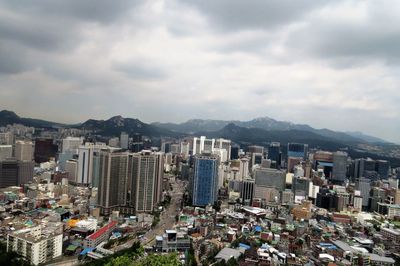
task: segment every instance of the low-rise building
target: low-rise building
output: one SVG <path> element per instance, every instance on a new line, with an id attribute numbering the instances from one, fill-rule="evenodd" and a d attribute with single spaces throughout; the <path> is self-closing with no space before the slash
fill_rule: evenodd
<path id="1" fill-rule="evenodd" d="M 84 246 L 93 248 L 97 246 L 102 242 L 108 240 L 109 237 L 112 232 L 116 227 L 117 224 L 119 224 L 115 221 L 113 221 L 111 222 L 92 234 L 85 238 L 84 242 Z"/>

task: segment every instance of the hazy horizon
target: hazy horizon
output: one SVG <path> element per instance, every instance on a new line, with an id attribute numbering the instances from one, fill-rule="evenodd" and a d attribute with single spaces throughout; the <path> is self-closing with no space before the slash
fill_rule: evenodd
<path id="1" fill-rule="evenodd" d="M 357 131 L 400 144 L 399 69 L 400 16 L 400 1 L 371 2 L 353 1 L 255 1 L 251 2 L 223 0 L 219 1 L 161 1 L 55 1 L 41 0 L 33 2 L 4 0 L 0 2 L 0 106 L 21 116 L 65 123 L 79 123 L 91 119 L 107 119 L 116 115 L 140 119 L 144 122 L 184 122 L 190 119 L 247 120 L 267 116 L 276 120 L 309 125 L 315 128 L 326 128 L 338 131 Z"/>

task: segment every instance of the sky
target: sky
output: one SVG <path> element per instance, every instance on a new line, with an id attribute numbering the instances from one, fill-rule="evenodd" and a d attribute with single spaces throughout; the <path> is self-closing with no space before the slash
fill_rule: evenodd
<path id="1" fill-rule="evenodd" d="M 105 119 L 115 115 L 136 118 L 146 122 L 182 122 L 192 118 L 249 120 L 258 117 L 268 116 L 280 120 L 343 131 L 358 131 L 400 143 L 400 1 L 320 1 L 254 0 L 250 1 L 224 0 L 159 0 L 145 1 L 73 0 L 69 1 L 49 0 L 24 1 L 0 0 L 0 109 L 11 110 L 22 116 L 68 123 L 82 122 L 90 118 Z"/>

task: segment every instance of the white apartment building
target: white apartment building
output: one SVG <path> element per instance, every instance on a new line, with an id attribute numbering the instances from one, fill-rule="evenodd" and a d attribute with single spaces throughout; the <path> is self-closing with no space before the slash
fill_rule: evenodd
<path id="1" fill-rule="evenodd" d="M 28 228 L 13 232 L 7 235 L 7 251 L 14 251 L 21 255 L 32 264 L 35 265 L 43 264 L 52 260 L 62 255 L 62 250 L 63 236 L 61 231 L 57 230 L 50 232 L 47 230 L 43 230 L 41 226 L 35 226 L 37 227 Z"/>

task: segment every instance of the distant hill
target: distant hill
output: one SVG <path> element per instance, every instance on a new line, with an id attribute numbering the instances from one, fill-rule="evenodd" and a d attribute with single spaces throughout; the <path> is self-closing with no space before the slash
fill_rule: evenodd
<path id="1" fill-rule="evenodd" d="M 38 119 L 28 118 L 23 118 L 19 116 L 15 113 L 11 111 L 6 110 L 2 110 L 1 112 L 0 110 L 0 126 L 5 126 L 11 124 L 21 124 L 25 126 L 33 127 L 38 128 L 52 128 L 57 127 L 64 126 L 63 124 L 59 123 L 42 120 Z"/>
<path id="2" fill-rule="evenodd" d="M 130 134 L 137 133 L 148 136 L 153 137 L 163 137 L 161 136 L 170 137 L 177 137 L 181 135 L 180 133 L 174 132 L 164 128 L 160 128 L 156 126 L 147 124 L 137 119 L 129 118 L 125 118 L 121 116 L 114 116 L 107 120 L 98 120 L 90 119 L 78 126 L 78 128 L 82 129 L 91 130 L 99 134 L 107 136 L 118 136 L 121 132 L 125 132 Z"/>
<path id="3" fill-rule="evenodd" d="M 208 132 L 204 131 L 197 132 L 196 135 L 205 135 L 212 138 L 222 137 L 233 141 L 241 146 L 241 148 L 245 148 L 250 145 L 260 145 L 265 147 L 268 146 L 270 142 L 280 142 L 283 155 L 285 156 L 287 149 L 286 143 L 295 142 L 308 144 L 310 148 L 332 151 L 344 150 L 353 158 L 364 158 L 369 157 L 373 159 L 381 159 L 390 161 L 393 167 L 400 167 L 400 158 L 396 158 L 385 154 L 367 151 L 361 151 L 359 147 L 359 141 L 351 142 L 348 140 L 344 141 L 327 136 L 323 136 L 310 131 L 296 129 L 282 130 L 266 130 L 258 128 L 252 128 L 240 127 L 233 123 L 231 123 L 217 131 Z"/>
<path id="4" fill-rule="evenodd" d="M 325 129 L 315 129 L 308 125 L 300 124 L 296 124 L 289 122 L 276 120 L 269 117 L 261 117 L 249 121 L 227 120 L 229 121 L 221 120 L 214 120 L 192 119 L 180 124 L 172 123 L 153 123 L 153 125 L 171 130 L 171 131 L 182 132 L 190 134 L 197 132 L 208 132 L 220 130 L 229 124 L 233 124 L 245 128 L 258 128 L 270 131 L 280 130 L 281 131 L 298 130 L 310 132 L 314 133 L 318 135 L 337 140 L 341 142 L 351 142 L 349 143 L 357 142 L 361 143 L 368 142 L 386 142 L 377 138 L 368 136 L 363 134 L 352 134 Z"/>

